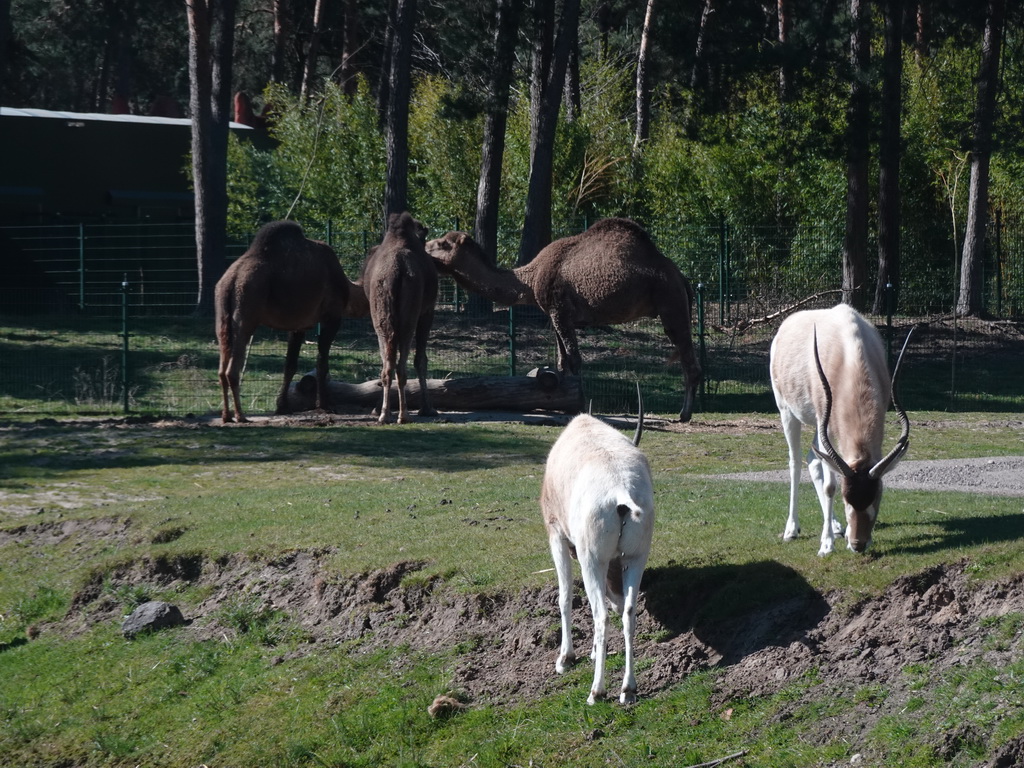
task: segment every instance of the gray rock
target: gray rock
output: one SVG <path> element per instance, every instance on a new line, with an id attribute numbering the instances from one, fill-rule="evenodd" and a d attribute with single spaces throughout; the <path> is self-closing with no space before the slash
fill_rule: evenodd
<path id="1" fill-rule="evenodd" d="M 150 601 L 139 606 L 125 619 L 122 625 L 122 633 L 127 638 L 131 638 L 140 632 L 147 630 L 154 631 L 165 628 L 184 624 L 185 620 L 181 612 L 175 605 L 160 601 Z"/>

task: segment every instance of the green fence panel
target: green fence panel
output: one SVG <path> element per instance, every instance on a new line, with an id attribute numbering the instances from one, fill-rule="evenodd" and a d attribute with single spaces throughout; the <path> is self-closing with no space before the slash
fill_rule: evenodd
<path id="1" fill-rule="evenodd" d="M 218 352 L 212 320 L 192 317 L 197 285 L 193 224 L 140 224 L 0 227 L 0 252 L 8 277 L 0 287 L 0 412 L 45 414 L 130 412 L 181 415 L 219 413 Z M 787 307 L 827 307 L 840 301 L 842 228 L 828 223 L 786 229 L 658 224 L 649 229 L 661 249 L 688 275 L 703 301 L 692 313 L 706 375 L 697 410 L 728 412 L 771 411 L 774 406 L 768 376 L 769 343 Z M 1024 402 L 1024 228 L 996 227 L 985 272 L 985 300 L 991 316 L 985 320 L 957 318 L 951 311 L 957 290 L 952 250 L 946 263 L 906 246 L 899 303 L 892 319 L 884 312 L 870 316 L 897 349 L 911 324 L 919 326 L 906 358 L 902 396 L 910 409 L 973 409 L 1021 411 Z M 443 278 L 428 354 L 431 378 L 504 375 L 555 364 L 555 339 L 547 318 L 531 308 L 516 308 L 513 323 L 508 310 L 473 301 L 449 279 Z M 582 329 L 580 334 L 585 395 L 600 413 L 635 411 L 635 383 L 640 380 L 647 408 L 656 413 L 677 414 L 682 400 L 682 367 L 656 318 L 616 326 Z M 242 382 L 243 407 L 253 413 L 272 413 L 283 370 L 285 334 L 260 328 L 253 340 Z M 369 319 L 346 320 L 331 353 L 331 376 L 357 383 L 378 378 L 380 365 L 376 340 Z M 308 235 L 331 242 L 351 279 L 357 279 L 365 250 L 377 241 L 374 232 L 344 230 L 329 224 L 305 227 Z M 300 373 L 315 367 L 314 335 L 300 357 Z M 502 260 L 514 260 L 515 230 L 504 229 Z M 580 231 L 587 223 L 580 220 L 555 227 L 559 236 Z M 230 244 L 229 259 L 245 251 L 247 239 Z"/>

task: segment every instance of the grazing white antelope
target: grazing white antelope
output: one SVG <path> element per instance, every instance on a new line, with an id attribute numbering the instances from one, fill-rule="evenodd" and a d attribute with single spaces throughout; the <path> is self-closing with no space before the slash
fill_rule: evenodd
<path id="1" fill-rule="evenodd" d="M 771 346 L 770 365 L 772 385 L 789 451 L 790 487 L 789 512 L 783 538 L 790 541 L 800 533 L 797 509 L 798 486 L 800 481 L 801 425 L 807 425 L 817 429 L 807 456 L 809 472 L 823 512 L 823 527 L 818 555 L 823 557 L 833 551 L 835 535 L 844 533 L 841 525 L 833 516 L 833 494 L 840 479 L 847 523 L 846 538 L 849 549 L 862 554 L 869 546 L 882 495 L 882 477 L 893 469 L 909 448 L 909 419 L 896 397 L 895 382 L 906 345 L 905 341 L 890 381 L 883 342 L 875 326 L 846 304 L 829 309 L 798 311 L 781 324 Z M 901 423 L 901 434 L 895 447 L 887 454 L 882 453 L 885 416 L 891 399 Z"/>
<path id="2" fill-rule="evenodd" d="M 642 401 L 634 441 L 587 413 L 574 418 L 559 437 L 548 455 L 541 493 L 541 506 L 559 585 L 559 605 L 562 629 L 560 651 L 554 668 L 562 674 L 575 660 L 571 631 L 572 579 L 572 557 L 578 557 L 594 624 L 594 637 L 591 657 L 596 665 L 588 705 L 605 694 L 606 637 L 608 626 L 607 602 L 622 615 L 625 644 L 625 669 L 619 702 L 630 705 L 637 700 L 633 658 L 633 643 L 639 586 L 650 550 L 654 519 L 653 487 L 648 461 L 638 447 L 643 425 Z"/>

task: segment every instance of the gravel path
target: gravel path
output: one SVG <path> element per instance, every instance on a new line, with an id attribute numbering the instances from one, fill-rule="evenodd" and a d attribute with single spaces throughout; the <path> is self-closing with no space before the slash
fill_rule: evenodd
<path id="1" fill-rule="evenodd" d="M 1004 456 L 985 458 L 937 460 L 904 460 L 884 479 L 885 488 L 921 490 L 946 490 L 1002 496 L 1024 496 L 1024 456 Z M 789 483 L 788 470 L 762 472 L 734 473 L 712 476 L 718 479 L 750 480 Z M 809 483 L 810 479 L 805 465 L 801 481 Z"/>

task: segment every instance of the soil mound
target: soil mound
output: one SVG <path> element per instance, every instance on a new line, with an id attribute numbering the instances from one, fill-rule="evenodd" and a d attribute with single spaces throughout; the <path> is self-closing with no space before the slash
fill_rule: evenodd
<path id="1" fill-rule="evenodd" d="M 822 742 L 864 731 L 882 717 L 903 713 L 923 682 L 941 680 L 953 669 L 978 664 L 1004 669 L 1019 655 L 1019 639 L 999 643 L 992 635 L 1001 617 L 1024 614 L 1024 573 L 999 582 L 972 581 L 968 562 L 961 562 L 898 578 L 882 595 L 851 604 L 842 594 L 820 595 L 811 590 L 722 619 L 704 618 L 700 608 L 714 602 L 724 574 L 708 574 L 683 597 L 678 569 L 651 569 L 645 577 L 637 631 L 640 696 L 652 697 L 696 671 L 715 667 L 713 703 L 724 711 L 734 702 L 748 697 L 772 695 L 804 675 L 811 681 L 801 699 L 791 701 L 778 717 L 812 702 L 842 697 L 863 699 L 852 714 L 826 720 L 818 733 Z M 194 558 L 147 560 L 122 567 L 105 577 L 107 589 L 91 583 L 79 593 L 59 631 L 78 632 L 99 621 L 121 619 L 122 608 L 111 598 L 118 585 L 143 584 L 162 590 L 182 581 L 204 586 L 210 597 L 185 613 L 199 636 L 221 636 L 236 630 L 219 622 L 220 609 L 242 597 L 291 616 L 310 640 L 296 655 L 313 652 L 319 643 L 337 644 L 357 640 L 363 648 L 406 646 L 415 651 L 457 651 L 451 692 L 462 700 L 506 704 L 531 700 L 561 687 L 553 666 L 559 640 L 556 586 L 523 590 L 518 593 L 468 594 L 449 589 L 441 580 L 421 575 L 425 563 L 408 561 L 339 581 L 324 566 L 333 551 L 296 551 L 268 562 L 237 556 L 213 560 Z M 573 611 L 578 650 L 591 643 L 589 609 L 579 590 Z M 984 735 L 958 732 L 936 735 L 938 752 L 952 756 Z M 1002 746 L 989 765 L 1020 765 L 1024 739 Z M 621 633 L 609 634 L 610 652 L 621 652 Z M 885 691 L 876 697 L 860 695 L 866 690 Z"/>

